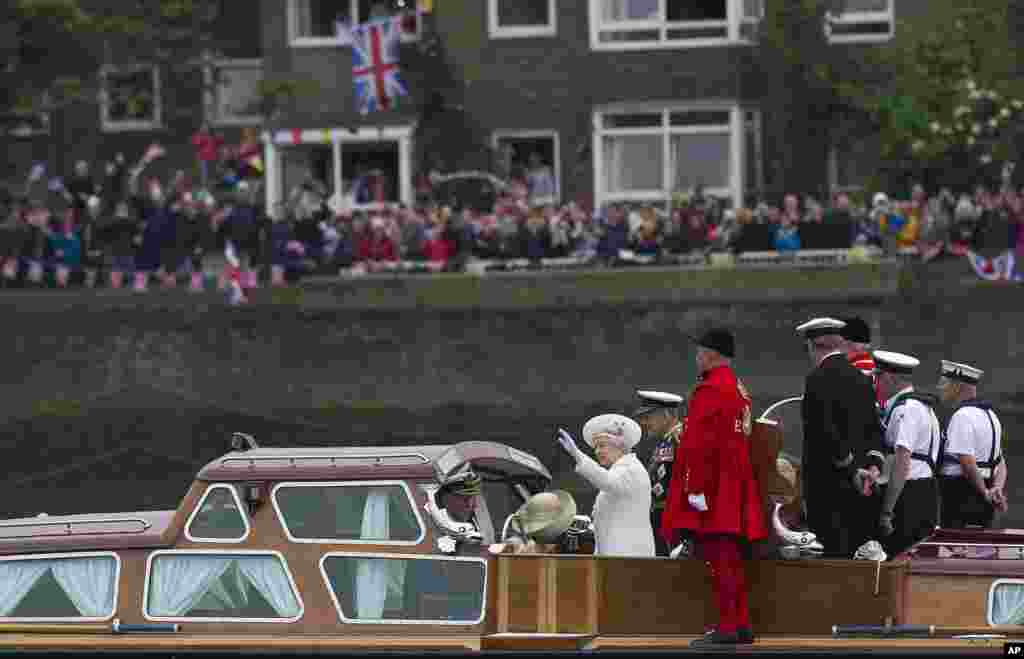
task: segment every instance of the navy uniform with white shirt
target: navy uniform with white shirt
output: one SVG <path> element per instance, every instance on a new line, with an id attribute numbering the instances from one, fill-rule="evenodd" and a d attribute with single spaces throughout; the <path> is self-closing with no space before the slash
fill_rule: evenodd
<path id="1" fill-rule="evenodd" d="M 916 392 L 912 386 L 908 386 L 890 396 L 883 411 L 884 443 L 890 464 L 888 479 L 883 495 L 880 528 L 884 529 L 891 523 L 892 532 L 889 536 L 882 530 L 882 544 L 887 554 L 894 557 L 917 542 L 930 536 L 937 526 L 939 501 L 935 475 L 942 442 L 941 426 L 933 409 L 938 402 L 936 397 Z M 909 378 L 920 361 L 910 356 L 888 351 L 874 351 L 876 369 Z M 900 473 L 895 459 L 897 447 L 910 452 L 909 472 L 905 474 Z"/>
<path id="2" fill-rule="evenodd" d="M 948 423 L 940 473 L 942 528 L 963 528 L 969 525 L 990 527 L 994 519 L 995 507 L 964 472 L 961 462 L 961 455 L 973 458 L 985 488 L 992 488 L 996 469 L 1003 460 L 1001 444 L 1002 427 L 999 419 L 989 403 L 975 398 L 959 402 Z M 941 375 L 950 381 L 976 386 L 984 372 L 965 364 L 943 360 Z"/>
<path id="3" fill-rule="evenodd" d="M 678 395 L 664 392 L 640 390 L 636 392 L 641 401 L 641 407 L 633 413 L 633 418 L 639 422 L 648 414 L 659 413 L 670 413 L 673 422 L 668 431 L 656 440 L 648 466 L 648 471 L 652 485 L 651 494 L 652 502 L 651 521 L 654 531 L 657 556 L 669 556 L 669 548 L 659 533 L 661 520 L 668 494 L 678 447 L 679 438 L 684 426 L 679 420 L 679 409 L 684 399 Z"/>

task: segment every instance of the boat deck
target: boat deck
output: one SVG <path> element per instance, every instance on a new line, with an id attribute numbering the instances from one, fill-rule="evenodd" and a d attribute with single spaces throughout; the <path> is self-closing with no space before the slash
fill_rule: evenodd
<path id="1" fill-rule="evenodd" d="M 247 654 L 255 652 L 321 653 L 418 652 L 469 653 L 495 651 L 532 651 L 545 653 L 603 651 L 614 653 L 654 651 L 688 652 L 688 643 L 696 636 L 593 636 L 569 634 L 498 634 L 487 636 L 369 636 L 198 634 L 179 633 L 120 635 L 72 634 L 0 634 L 0 653 L 63 652 L 81 652 L 88 653 L 119 652 L 230 653 Z M 758 638 L 753 645 L 727 647 L 722 650 L 743 654 L 778 653 L 868 653 L 976 655 L 1003 654 L 1006 638 L 841 638 L 804 636 L 770 636 Z"/>

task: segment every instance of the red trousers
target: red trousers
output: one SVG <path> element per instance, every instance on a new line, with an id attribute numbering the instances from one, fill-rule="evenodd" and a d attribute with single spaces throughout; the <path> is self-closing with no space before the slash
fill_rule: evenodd
<path id="1" fill-rule="evenodd" d="M 738 538 L 726 535 L 702 535 L 697 536 L 697 544 L 701 558 L 708 567 L 712 583 L 713 595 L 717 600 L 719 612 L 719 621 L 716 629 L 722 633 L 733 633 L 742 628 L 750 629 L 747 586 L 744 567 Z"/>

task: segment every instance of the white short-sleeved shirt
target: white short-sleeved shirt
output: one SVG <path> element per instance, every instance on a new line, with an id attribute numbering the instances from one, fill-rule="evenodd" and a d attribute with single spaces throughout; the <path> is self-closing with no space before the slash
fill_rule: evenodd
<path id="1" fill-rule="evenodd" d="M 976 407 L 963 407 L 956 411 L 950 419 L 947 429 L 946 453 L 955 457 L 962 455 L 971 455 L 979 463 L 988 461 L 992 455 L 993 441 L 996 441 L 994 459 L 1002 455 L 1001 445 L 1002 429 L 1001 424 L 995 413 Z M 962 476 L 962 466 L 958 463 L 944 463 L 941 472 L 946 475 Z M 991 477 L 991 469 L 979 468 L 983 478 Z M 993 425 L 995 430 L 993 437 Z"/>
<path id="2" fill-rule="evenodd" d="M 885 436 L 885 443 L 888 449 L 905 448 L 911 452 L 926 455 L 930 454 L 933 460 L 937 460 L 941 441 L 941 429 L 937 418 L 932 410 L 922 402 L 911 399 L 903 402 L 896 407 L 889 418 Z M 922 460 L 912 459 L 908 480 L 928 478 L 933 476 L 931 468 Z"/>

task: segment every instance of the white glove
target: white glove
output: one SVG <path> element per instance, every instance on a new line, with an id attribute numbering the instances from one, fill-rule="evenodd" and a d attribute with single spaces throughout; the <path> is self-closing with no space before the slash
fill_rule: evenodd
<path id="1" fill-rule="evenodd" d="M 572 458 L 578 462 L 581 452 L 571 434 L 559 427 L 557 437 L 557 441 L 562 447 Z"/>
<path id="2" fill-rule="evenodd" d="M 704 493 L 694 495 L 692 494 L 688 496 L 688 501 L 691 506 L 692 507 L 701 512 L 705 512 L 709 510 Z"/>

